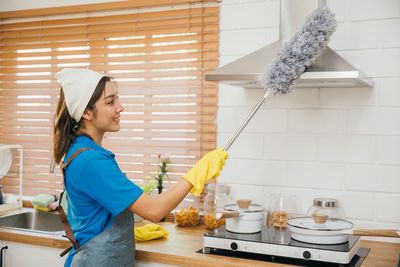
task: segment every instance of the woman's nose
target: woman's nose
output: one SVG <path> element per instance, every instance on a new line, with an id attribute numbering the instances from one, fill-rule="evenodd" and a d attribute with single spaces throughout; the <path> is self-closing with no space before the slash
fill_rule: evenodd
<path id="1" fill-rule="evenodd" d="M 121 112 L 125 109 L 124 108 L 119 100 L 118 101 L 118 109 L 117 107 L 118 112 Z"/>

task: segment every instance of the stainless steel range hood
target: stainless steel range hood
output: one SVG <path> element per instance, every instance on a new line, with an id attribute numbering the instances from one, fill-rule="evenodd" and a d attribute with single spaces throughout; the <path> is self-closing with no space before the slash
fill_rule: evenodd
<path id="1" fill-rule="evenodd" d="M 306 18 L 314 8 L 325 6 L 325 0 L 281 0 L 280 13 L 280 40 L 266 46 L 256 51 L 219 68 L 210 74 L 205 75 L 205 80 L 212 81 L 249 88 L 261 88 L 257 83 L 260 75 L 276 56 L 278 52 L 282 47 L 284 42 L 293 36 L 299 26 L 304 22 Z M 360 71 L 355 68 L 339 55 L 328 47 L 317 60 L 306 72 L 302 74 L 296 84 L 296 87 L 304 87 L 308 88 L 315 87 L 373 87 L 373 81 Z"/>

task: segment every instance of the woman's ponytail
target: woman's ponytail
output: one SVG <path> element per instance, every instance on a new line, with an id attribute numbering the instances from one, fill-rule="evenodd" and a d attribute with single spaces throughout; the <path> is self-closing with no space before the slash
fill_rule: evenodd
<path id="1" fill-rule="evenodd" d="M 78 125 L 74 119 L 69 115 L 66 105 L 64 94 L 62 89 L 60 89 L 60 96 L 54 120 L 53 154 L 55 163 L 59 164 L 62 160 L 69 147 L 76 137 L 74 133 Z"/>

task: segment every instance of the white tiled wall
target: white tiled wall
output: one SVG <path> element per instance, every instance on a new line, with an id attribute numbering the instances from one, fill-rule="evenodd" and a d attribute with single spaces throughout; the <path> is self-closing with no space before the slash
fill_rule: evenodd
<path id="1" fill-rule="evenodd" d="M 229 161 L 219 180 L 231 184 L 235 197 L 249 197 L 268 206 L 273 192 L 283 192 L 295 195 L 300 212 L 306 212 L 314 197 L 334 197 L 340 200 L 347 216 L 361 226 L 376 227 L 400 227 L 400 0 L 328 0 L 327 4 L 334 12 L 338 21 L 338 28 L 330 43 L 330 47 L 372 78 L 376 84 L 374 88 L 296 89 L 289 95 L 268 99 L 231 148 Z M 279 31 L 279 0 L 252 1 L 236 0 L 224 0 L 221 5 L 220 61 L 222 65 L 278 39 Z M 263 91 L 220 85 L 219 94 L 218 129 L 218 145 L 223 147 L 254 105 L 263 95 Z"/>

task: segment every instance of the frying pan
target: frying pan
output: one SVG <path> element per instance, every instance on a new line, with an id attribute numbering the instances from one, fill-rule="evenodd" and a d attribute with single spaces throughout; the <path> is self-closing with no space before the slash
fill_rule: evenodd
<path id="1" fill-rule="evenodd" d="M 324 223 L 315 223 L 312 217 L 301 217 L 288 220 L 288 226 L 292 238 L 298 241 L 315 244 L 339 244 L 348 242 L 350 235 L 368 236 L 391 237 L 396 237 L 400 238 L 400 230 L 395 230 L 387 229 L 383 230 L 377 229 L 353 229 L 353 223 L 347 220 L 330 218 Z"/>

